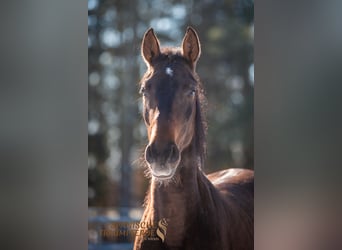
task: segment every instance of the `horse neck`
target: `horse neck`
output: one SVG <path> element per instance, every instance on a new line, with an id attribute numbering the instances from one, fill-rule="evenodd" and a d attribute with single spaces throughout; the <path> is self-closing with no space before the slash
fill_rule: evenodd
<path id="1" fill-rule="evenodd" d="M 201 172 L 198 166 L 198 162 L 196 159 L 196 154 L 191 145 L 182 152 L 182 158 L 177 171 L 176 175 L 173 180 L 168 183 L 160 183 L 157 179 L 152 178 L 151 184 L 150 195 L 150 199 L 156 211 L 155 212 L 159 220 L 164 217 L 161 216 L 167 217 L 172 211 L 173 207 L 179 211 L 181 207 L 182 208 L 188 209 L 190 205 L 195 203 L 198 199 L 196 190 L 198 190 L 198 176 Z"/>
<path id="2" fill-rule="evenodd" d="M 168 226 L 167 241 L 172 241 L 173 243 L 182 241 L 185 234 L 185 226 L 191 224 L 191 220 L 195 218 L 199 202 L 200 204 L 199 180 L 201 180 L 201 175 L 205 177 L 199 168 L 199 163 L 194 148 L 191 144 L 187 149 L 182 152 L 182 159 L 178 167 L 176 180 L 166 184 L 162 184 L 153 178 L 151 184 L 148 207 L 150 220 L 155 223 L 164 218 L 168 221 Z"/>

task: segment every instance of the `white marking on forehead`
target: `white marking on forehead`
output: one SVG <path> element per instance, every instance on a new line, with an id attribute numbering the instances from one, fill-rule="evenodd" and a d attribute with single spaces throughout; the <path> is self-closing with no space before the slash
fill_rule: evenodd
<path id="1" fill-rule="evenodd" d="M 173 75 L 173 71 L 170 67 L 166 67 L 165 73 L 168 75 L 172 77 Z"/>

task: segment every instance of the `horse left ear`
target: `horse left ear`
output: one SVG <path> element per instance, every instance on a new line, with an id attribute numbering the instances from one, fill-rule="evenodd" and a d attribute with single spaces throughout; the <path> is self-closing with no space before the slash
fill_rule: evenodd
<path id="1" fill-rule="evenodd" d="M 182 43 L 182 55 L 190 62 L 193 67 L 194 69 L 200 56 L 201 51 L 199 38 L 196 32 L 192 27 L 188 27 Z"/>
<path id="2" fill-rule="evenodd" d="M 159 41 L 154 32 L 152 28 L 148 29 L 145 34 L 142 42 L 141 51 L 143 58 L 148 65 L 151 65 L 153 60 L 159 56 L 160 52 L 160 48 Z"/>

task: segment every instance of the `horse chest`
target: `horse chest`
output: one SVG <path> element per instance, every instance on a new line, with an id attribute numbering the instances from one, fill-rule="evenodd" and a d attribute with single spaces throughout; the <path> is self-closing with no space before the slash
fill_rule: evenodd
<path id="1" fill-rule="evenodd" d="M 160 219 L 165 218 L 167 222 L 167 226 L 166 233 L 165 242 L 168 246 L 173 247 L 181 246 L 182 242 L 183 242 L 185 237 L 186 219 L 187 215 L 186 198 L 181 192 L 177 194 L 168 192 L 169 193 L 165 193 L 154 208 L 156 213 L 155 213 L 159 220 Z"/>

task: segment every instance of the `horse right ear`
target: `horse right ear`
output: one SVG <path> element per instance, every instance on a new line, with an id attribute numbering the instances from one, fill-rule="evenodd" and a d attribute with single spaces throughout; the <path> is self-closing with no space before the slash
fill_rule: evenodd
<path id="1" fill-rule="evenodd" d="M 190 62 L 194 69 L 199 58 L 201 53 L 201 49 L 200 42 L 198 36 L 196 32 L 192 27 L 188 27 L 182 43 L 182 53 L 185 58 Z"/>
<path id="2" fill-rule="evenodd" d="M 142 56 L 145 62 L 149 65 L 151 65 L 153 60 L 154 59 L 159 56 L 160 52 L 160 47 L 159 42 L 152 28 L 148 29 L 144 35 L 144 37 L 142 43 L 141 50 Z"/>

